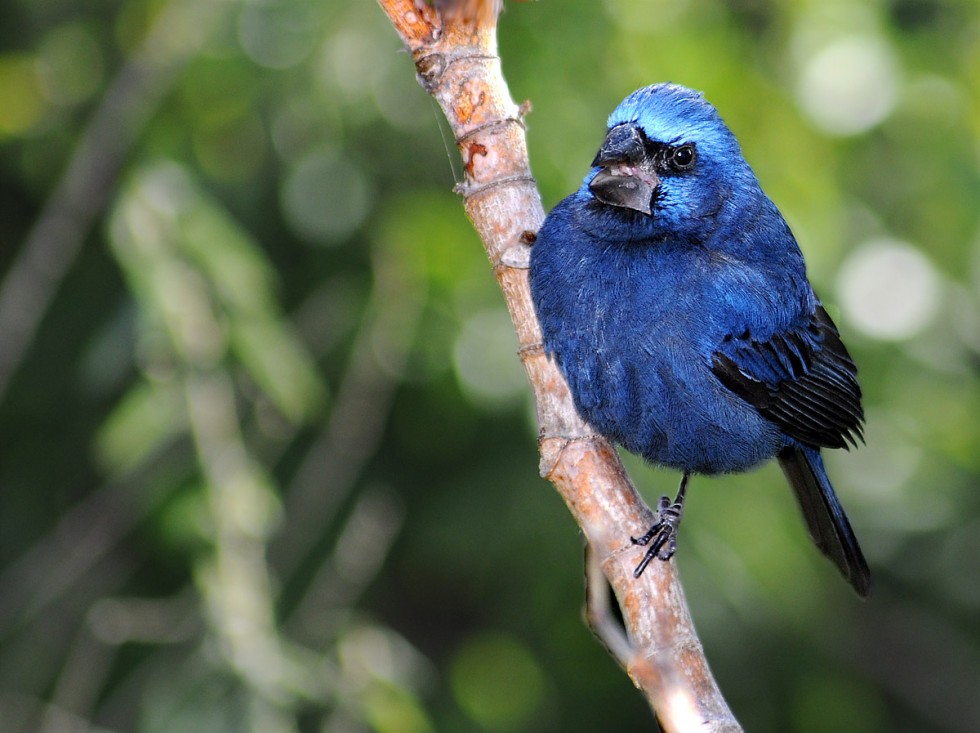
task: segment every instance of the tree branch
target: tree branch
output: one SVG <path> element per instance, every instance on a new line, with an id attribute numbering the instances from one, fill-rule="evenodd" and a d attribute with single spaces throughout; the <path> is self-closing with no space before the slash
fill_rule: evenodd
<path id="1" fill-rule="evenodd" d="M 576 412 L 563 377 L 544 352 L 527 280 L 530 245 L 544 218 L 541 198 L 530 171 L 522 109 L 513 102 L 502 74 L 496 39 L 497 0 L 442 0 L 438 8 L 413 0 L 378 0 L 413 57 L 421 84 L 439 103 L 453 131 L 464 165 L 464 182 L 456 188 L 464 199 L 466 211 L 483 241 L 521 343 L 519 353 L 534 391 L 538 418 L 541 474 L 553 482 L 582 530 L 621 607 L 629 642 L 614 652 L 651 705 L 667 733 L 690 731 L 741 731 L 715 683 L 694 628 L 674 562 L 654 562 L 638 580 L 632 576 L 641 554 L 630 543 L 629 536 L 642 534 L 655 519 L 634 488 L 613 447 L 583 422 Z"/>

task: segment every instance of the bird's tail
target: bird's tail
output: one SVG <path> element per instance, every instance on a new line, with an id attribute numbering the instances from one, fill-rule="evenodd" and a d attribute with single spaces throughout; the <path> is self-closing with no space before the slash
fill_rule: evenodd
<path id="1" fill-rule="evenodd" d="M 857 592 L 864 598 L 869 595 L 871 584 L 870 571 L 843 509 L 833 490 L 826 472 L 818 449 L 807 447 L 788 447 L 779 454 L 778 461 L 792 488 L 803 513 L 812 539 L 824 554 L 833 561 Z"/>

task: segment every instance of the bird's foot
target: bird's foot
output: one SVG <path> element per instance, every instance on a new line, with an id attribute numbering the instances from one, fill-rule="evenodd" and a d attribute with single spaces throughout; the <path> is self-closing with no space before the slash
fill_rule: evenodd
<path id="1" fill-rule="evenodd" d="M 663 561 L 669 560 L 676 552 L 677 536 L 679 527 L 683 513 L 684 499 L 688 475 L 684 474 L 676 498 L 672 503 L 669 497 L 662 496 L 658 505 L 658 521 L 643 535 L 639 537 L 630 537 L 631 542 L 635 545 L 648 547 L 644 556 L 634 571 L 634 578 L 639 578 L 653 559 L 658 558 Z"/>

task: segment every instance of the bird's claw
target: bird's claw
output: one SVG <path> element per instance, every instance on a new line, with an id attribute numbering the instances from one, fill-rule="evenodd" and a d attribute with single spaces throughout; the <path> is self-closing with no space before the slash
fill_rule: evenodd
<path id="1" fill-rule="evenodd" d="M 634 578 L 639 578 L 652 560 L 658 558 L 663 561 L 669 560 L 676 552 L 677 534 L 682 514 L 683 506 L 682 500 L 671 503 L 669 497 L 662 496 L 658 506 L 658 521 L 641 537 L 630 537 L 632 544 L 640 546 L 648 546 L 643 558 L 634 571 Z"/>

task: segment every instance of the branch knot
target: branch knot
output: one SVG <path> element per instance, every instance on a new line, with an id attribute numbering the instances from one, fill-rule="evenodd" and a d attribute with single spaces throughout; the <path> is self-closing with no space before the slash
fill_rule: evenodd
<path id="1" fill-rule="evenodd" d="M 419 83 L 427 93 L 433 94 L 441 82 L 442 77 L 448 65 L 445 54 L 438 52 L 434 52 L 429 54 L 418 56 L 415 61 L 418 79 Z"/>
<path id="2" fill-rule="evenodd" d="M 432 47 L 427 45 L 420 48 L 413 53 L 419 82 L 425 91 L 431 95 L 435 94 L 441 85 L 443 78 L 450 67 L 461 62 L 475 62 L 500 61 L 499 56 L 480 52 L 469 49 L 463 49 L 458 52 L 428 51 Z"/>

